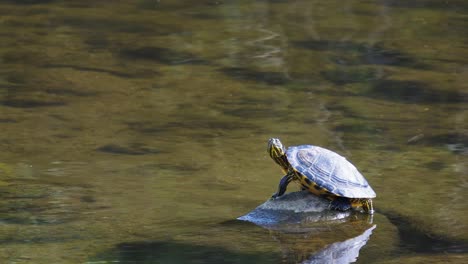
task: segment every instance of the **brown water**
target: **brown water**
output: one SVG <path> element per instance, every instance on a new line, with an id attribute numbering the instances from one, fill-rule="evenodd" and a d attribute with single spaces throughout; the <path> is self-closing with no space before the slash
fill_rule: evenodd
<path id="1" fill-rule="evenodd" d="M 233 221 L 266 200 L 276 189 L 282 173 L 265 152 L 268 137 L 280 137 L 286 145 L 311 144 L 322 146 L 343 154 L 361 170 L 376 192 L 373 235 L 359 253 L 359 263 L 466 263 L 468 248 L 468 125 L 468 4 L 463 1 L 149 1 L 70 1 L 0 1 L 0 261 L 5 263 L 295 263 L 310 259 L 334 243 L 357 237 L 370 227 L 363 222 L 322 223 L 306 232 L 280 232 Z"/>

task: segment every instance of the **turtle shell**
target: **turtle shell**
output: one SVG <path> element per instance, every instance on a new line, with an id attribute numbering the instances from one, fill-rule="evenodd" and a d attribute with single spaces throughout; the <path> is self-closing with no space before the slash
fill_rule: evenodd
<path id="1" fill-rule="evenodd" d="M 286 152 L 287 158 L 293 169 L 321 187 L 338 196 L 350 198 L 375 198 L 376 194 L 364 177 L 357 169 L 357 168 L 342 156 L 334 152 L 317 146 L 309 145 L 302 145 L 288 148 Z"/>

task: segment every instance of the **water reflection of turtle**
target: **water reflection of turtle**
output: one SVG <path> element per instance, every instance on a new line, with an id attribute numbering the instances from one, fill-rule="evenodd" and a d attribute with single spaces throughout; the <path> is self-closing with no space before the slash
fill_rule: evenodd
<path id="1" fill-rule="evenodd" d="M 376 227 L 376 225 L 374 225 L 358 236 L 349 239 L 344 241 L 334 243 L 329 245 L 323 249 L 318 252 L 314 253 L 314 255 L 307 260 L 302 262 L 302 264 L 323 263 L 353 263 L 357 261 L 359 254 L 360 249 L 366 244 L 373 231 Z"/>
<path id="2" fill-rule="evenodd" d="M 361 207 L 366 212 L 370 214 L 374 213 L 372 202 L 372 198 L 377 196 L 362 174 L 358 171 L 354 165 L 338 154 L 334 152 L 320 147 L 309 145 L 294 146 L 287 149 L 287 151 L 278 138 L 271 138 L 268 143 L 268 151 L 271 157 L 283 170 L 287 174 L 280 180 L 278 192 L 272 196 L 275 198 L 284 194 L 288 185 L 292 181 L 299 181 L 303 188 L 317 195 L 332 201 L 331 208 L 343 211 L 353 208 L 357 208 Z"/>

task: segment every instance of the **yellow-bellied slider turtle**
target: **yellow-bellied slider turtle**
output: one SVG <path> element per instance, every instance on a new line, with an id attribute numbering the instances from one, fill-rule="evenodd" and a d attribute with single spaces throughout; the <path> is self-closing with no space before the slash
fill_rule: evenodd
<path id="1" fill-rule="evenodd" d="M 290 147 L 286 150 L 278 138 L 271 138 L 268 142 L 268 151 L 272 159 L 281 166 L 286 175 L 281 179 L 277 193 L 273 195 L 273 198 L 279 197 L 285 193 L 288 184 L 292 181 L 299 181 L 303 189 L 306 189 L 314 194 L 325 198 L 331 200 L 331 208 L 338 210 L 344 211 L 354 208 L 362 207 L 364 211 L 370 214 L 374 213 L 372 202 L 371 198 L 377 197 L 375 193 L 362 174 L 356 168 L 356 167 L 340 155 L 332 151 L 317 146 L 309 145 L 303 145 Z"/>

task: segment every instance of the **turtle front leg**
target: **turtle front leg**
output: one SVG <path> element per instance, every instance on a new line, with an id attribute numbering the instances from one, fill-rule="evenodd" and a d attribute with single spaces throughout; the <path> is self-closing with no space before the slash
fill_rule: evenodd
<path id="1" fill-rule="evenodd" d="M 288 185 L 294 178 L 294 172 L 290 171 L 292 172 L 288 172 L 280 181 L 278 189 L 278 192 L 273 195 L 272 198 L 276 198 L 282 196 L 286 191 Z"/>

